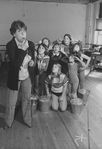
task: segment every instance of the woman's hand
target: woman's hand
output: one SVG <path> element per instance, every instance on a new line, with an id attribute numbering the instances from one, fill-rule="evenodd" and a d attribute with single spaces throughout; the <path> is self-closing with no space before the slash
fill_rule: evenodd
<path id="1" fill-rule="evenodd" d="M 85 65 L 84 61 L 79 58 L 75 56 L 74 59 L 79 61 L 81 65 L 85 70 L 86 67 L 86 63 Z"/>
<path id="2" fill-rule="evenodd" d="M 51 96 L 50 92 L 49 94 L 48 92 L 47 97 L 50 98 Z"/>
<path id="3" fill-rule="evenodd" d="M 31 67 L 35 66 L 34 65 L 34 61 L 32 60 L 30 60 L 29 65 Z"/>
<path id="4" fill-rule="evenodd" d="M 82 61 L 76 56 L 74 56 L 74 59 L 80 61 L 78 62 Z"/>
<path id="5" fill-rule="evenodd" d="M 84 66 L 86 67 L 80 67 L 79 70 L 82 71 L 86 69 L 88 67 Z"/>
<path id="6" fill-rule="evenodd" d="M 42 69 L 45 69 L 46 65 L 46 63 L 43 63 L 42 65 Z"/>

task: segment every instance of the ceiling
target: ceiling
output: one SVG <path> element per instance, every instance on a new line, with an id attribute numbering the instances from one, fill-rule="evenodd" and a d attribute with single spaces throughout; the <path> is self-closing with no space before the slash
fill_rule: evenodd
<path id="1" fill-rule="evenodd" d="M 61 3 L 75 3 L 84 4 L 93 3 L 97 1 L 100 1 L 98 0 L 20 0 L 23 1 L 31 1 L 44 2 L 48 2 Z"/>

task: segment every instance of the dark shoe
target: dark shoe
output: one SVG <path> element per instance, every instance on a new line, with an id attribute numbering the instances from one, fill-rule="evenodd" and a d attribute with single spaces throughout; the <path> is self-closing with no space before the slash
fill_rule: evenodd
<path id="1" fill-rule="evenodd" d="M 31 125 L 30 125 L 26 125 L 30 128 L 34 127 Z"/>
<path id="2" fill-rule="evenodd" d="M 24 122 L 24 126 L 25 125 L 30 128 L 32 128 L 33 127 L 32 122 L 26 123 L 28 122 Z"/>
<path id="3" fill-rule="evenodd" d="M 5 130 L 9 129 L 10 127 L 7 125 L 6 125 L 2 128 Z"/>
<path id="4" fill-rule="evenodd" d="M 32 124 L 25 124 L 30 128 L 34 127 L 32 125 Z"/>
<path id="5" fill-rule="evenodd" d="M 18 105 L 16 105 L 14 118 L 15 119 L 22 106 L 21 104 L 21 100 Z"/>

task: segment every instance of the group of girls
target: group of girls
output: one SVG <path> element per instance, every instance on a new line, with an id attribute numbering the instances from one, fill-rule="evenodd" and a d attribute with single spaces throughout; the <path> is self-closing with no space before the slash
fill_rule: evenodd
<path id="1" fill-rule="evenodd" d="M 65 111 L 67 107 L 67 94 L 72 98 L 77 98 L 77 93 L 78 89 L 84 89 L 84 83 L 85 73 L 84 71 L 88 66 L 90 62 L 90 57 L 89 57 L 83 53 L 82 49 L 82 45 L 80 41 L 75 42 L 74 44 L 72 41 L 71 35 L 67 34 L 65 34 L 62 41 L 57 40 L 55 41 L 51 44 L 49 39 L 47 38 L 43 38 L 36 46 L 36 59 L 35 70 L 34 75 L 35 75 L 34 79 L 33 92 L 36 98 L 40 96 L 46 95 L 50 97 L 51 97 L 51 105 L 53 110 L 58 110 L 59 107 L 61 111 Z"/>
<path id="2" fill-rule="evenodd" d="M 49 39 L 47 38 L 42 39 L 39 44 L 35 46 L 32 41 L 27 40 L 27 27 L 24 22 L 19 20 L 15 20 L 17 21 L 13 21 L 9 29 L 10 33 L 13 37 L 6 45 L 6 52 L 8 56 L 9 61 L 8 66 L 9 66 L 7 80 L 7 101 L 5 117 L 5 121 L 4 130 L 11 128 L 14 120 L 15 114 L 15 110 L 19 93 L 20 93 L 20 98 L 22 106 L 22 113 L 24 122 L 27 126 L 31 128 L 32 126 L 31 103 L 31 91 L 34 94 L 36 99 L 39 99 L 40 96 L 46 95 L 51 97 L 51 103 L 52 109 L 57 110 L 59 107 L 61 111 L 65 111 L 67 107 L 67 102 L 66 93 L 70 94 L 73 98 L 77 97 L 77 92 L 78 88 L 84 88 L 83 84 L 84 82 L 84 70 L 88 65 L 90 61 L 90 57 L 86 56 L 82 51 L 81 43 L 78 42 L 74 44 L 70 35 L 68 34 L 64 35 L 63 39 L 55 41 L 51 44 Z M 85 64 L 83 59 L 87 62 Z"/>

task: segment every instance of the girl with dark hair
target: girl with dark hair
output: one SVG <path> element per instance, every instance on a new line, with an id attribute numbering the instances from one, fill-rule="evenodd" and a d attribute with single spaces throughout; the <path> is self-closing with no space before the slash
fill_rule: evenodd
<path id="1" fill-rule="evenodd" d="M 75 56 L 79 59 L 78 64 L 79 64 L 78 69 L 79 83 L 79 89 L 84 89 L 84 85 L 85 71 L 84 71 L 88 66 L 90 62 L 91 58 L 84 54 L 82 50 L 82 46 L 81 43 L 77 42 L 79 43 L 76 43 L 73 45 L 72 52 L 74 55 Z M 85 59 L 86 62 L 84 62 Z"/>
<path id="2" fill-rule="evenodd" d="M 64 75 L 61 71 L 61 65 L 57 63 L 53 65 L 51 74 L 49 75 L 45 81 L 47 96 L 51 96 L 51 97 L 52 102 L 51 100 L 52 109 L 54 110 L 58 110 L 59 106 L 61 111 L 65 111 L 67 107 L 67 103 L 66 94 L 68 79 L 65 74 Z M 49 84 L 51 87 L 51 95 L 50 94 Z"/>
<path id="3" fill-rule="evenodd" d="M 48 55 L 50 49 L 51 51 L 52 47 L 52 46 L 49 38 L 45 37 L 37 43 L 36 44 L 35 49 L 36 47 L 36 51 L 37 49 L 39 44 L 44 44 L 46 47 L 47 48 L 46 52 Z"/>
<path id="4" fill-rule="evenodd" d="M 53 43 L 51 43 L 49 38 L 46 37 L 42 39 L 42 43 L 46 45 L 47 49 L 47 54 L 48 54 L 50 50 L 51 50 L 53 45 L 51 44 Z"/>
<path id="5" fill-rule="evenodd" d="M 74 98 L 77 97 L 77 91 L 79 83 L 78 74 L 78 65 L 75 61 L 75 59 L 74 55 L 69 55 L 68 71 L 68 79 L 69 77 L 68 90 L 69 96 L 70 98 Z"/>
<path id="6" fill-rule="evenodd" d="M 83 68 L 84 64 L 85 63 L 81 62 L 80 57 L 76 56 L 72 54 L 69 55 L 68 71 L 69 84 L 68 85 L 69 96 L 72 98 L 73 98 L 77 97 L 77 93 L 79 82 L 78 73 L 78 69 L 79 63 L 81 67 L 82 66 Z"/>
<path id="7" fill-rule="evenodd" d="M 50 44 L 50 40 L 46 37 L 45 36 L 42 40 L 42 43 L 45 44 L 48 49 L 49 49 Z"/>
<path id="8" fill-rule="evenodd" d="M 49 74 L 51 74 L 52 68 L 54 63 L 60 63 L 62 66 L 62 73 L 67 74 L 68 70 L 68 57 L 60 51 L 61 46 L 60 45 L 59 43 L 55 43 L 53 46 L 52 50 L 49 51 L 49 55 L 50 59 L 47 72 Z"/>
<path id="9" fill-rule="evenodd" d="M 46 55 L 47 48 L 45 44 L 42 43 L 38 45 L 37 52 L 36 62 L 35 71 L 35 80 L 34 84 L 35 82 L 34 89 L 34 93 L 37 99 L 38 97 L 39 96 L 46 95 L 45 84 L 45 80 L 47 76 L 47 75 L 46 71 L 49 63 L 49 59 L 50 59 L 48 55 Z"/>
<path id="10" fill-rule="evenodd" d="M 70 50 L 72 45 L 72 41 L 71 36 L 70 34 L 65 34 L 63 37 L 62 43 L 61 50 L 64 54 L 69 55 L 70 54 Z"/>

